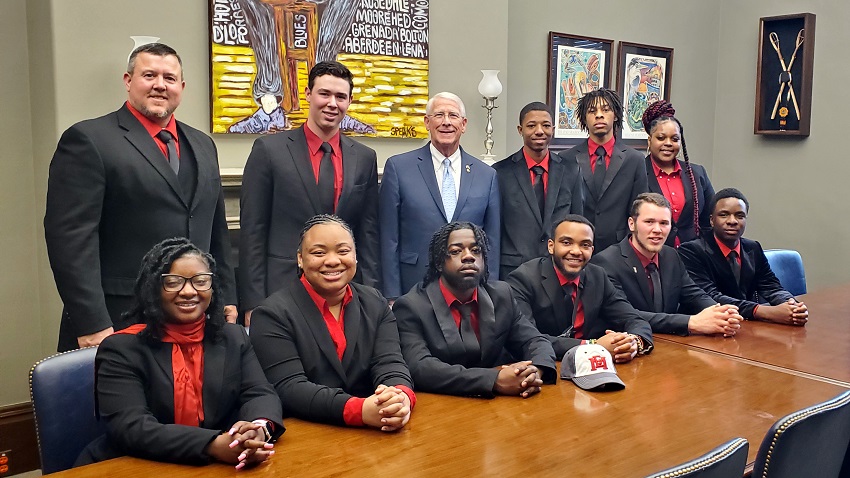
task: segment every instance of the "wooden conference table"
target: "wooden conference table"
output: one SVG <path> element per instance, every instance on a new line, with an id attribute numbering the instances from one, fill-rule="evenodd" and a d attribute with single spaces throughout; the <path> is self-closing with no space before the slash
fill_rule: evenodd
<path id="1" fill-rule="evenodd" d="M 710 336 L 692 336 L 684 337 L 665 335 L 655 335 L 656 341 L 666 340 L 711 353 L 721 354 L 764 366 L 773 367 L 791 373 L 850 387 L 850 283 L 805 295 L 800 298 L 809 308 L 809 320 L 805 327 L 793 327 L 761 322 L 746 321 L 734 338 Z"/>
<path id="2" fill-rule="evenodd" d="M 148 476 L 190 477 L 201 476 L 253 476 L 257 477 L 354 476 L 498 476 L 641 477 L 694 458 L 735 437 L 742 436 L 750 441 L 749 461 L 753 460 L 764 434 L 775 421 L 786 414 L 838 395 L 846 389 L 840 385 L 659 339 L 653 353 L 617 368 L 627 388 L 616 392 L 585 392 L 566 380 L 544 388 L 542 393 L 529 399 L 502 396 L 491 400 L 418 393 L 418 403 L 409 425 L 398 433 L 390 434 L 364 429 L 351 429 L 311 423 L 295 419 L 286 420 L 287 431 L 276 447 L 274 459 L 253 469 L 238 471 L 221 463 L 200 467 L 166 464 L 125 457 L 56 474 L 56 478 L 118 476 L 125 478 Z"/>

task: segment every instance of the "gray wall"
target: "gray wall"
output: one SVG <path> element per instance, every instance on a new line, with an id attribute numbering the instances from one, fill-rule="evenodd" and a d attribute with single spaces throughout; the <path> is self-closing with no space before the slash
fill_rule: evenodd
<path id="1" fill-rule="evenodd" d="M 838 177 L 848 168 L 829 150 L 842 133 L 831 108 L 848 105 L 847 88 L 834 88 L 850 75 L 850 64 L 840 62 L 850 34 L 843 22 L 850 14 L 850 6 L 842 2 L 759 0 L 740 2 L 721 0 L 674 2 L 651 0 L 638 3 L 620 0 L 601 7 L 578 2 L 501 0 L 431 0 L 431 92 L 451 90 L 465 99 L 469 123 L 462 145 L 473 155 L 483 154 L 485 112 L 477 88 L 481 69 L 498 69 L 505 89 L 494 112 L 496 155 L 501 158 L 521 147 L 516 130 L 517 112 L 526 102 L 545 99 L 547 34 L 554 31 L 674 47 L 672 99 L 684 124 L 692 159 L 708 168 L 716 187 L 739 186 L 753 203 L 749 234 L 769 247 L 794 247 L 804 253 L 811 290 L 850 279 L 850 273 L 829 264 L 841 264 L 850 252 L 830 250 L 825 240 L 850 238 L 850 225 L 828 220 L 839 215 L 841 191 Z M 26 373 L 33 361 L 54 352 L 61 308 L 46 258 L 42 226 L 48 165 L 60 133 L 76 121 L 114 111 L 126 97 L 121 77 L 132 42 L 129 35 L 157 35 L 177 49 L 184 58 L 187 87 L 177 117 L 203 130 L 209 130 L 209 104 L 207 0 L 121 2 L 98 0 L 1 0 L 0 5 L 0 85 L 0 104 L 6 113 L 0 120 L 0 139 L 4 171 L 0 193 L 0 257 L 5 269 L 0 281 L 0 406 L 27 400 Z M 812 129 L 812 137 L 803 141 L 771 141 L 752 134 L 758 17 L 807 11 L 818 14 Z M 222 167 L 242 167 L 254 138 L 250 137 L 215 136 Z M 363 141 L 378 151 L 379 160 L 424 144 L 416 140 L 371 139 Z M 827 164 L 818 171 L 795 163 L 806 157 Z"/>

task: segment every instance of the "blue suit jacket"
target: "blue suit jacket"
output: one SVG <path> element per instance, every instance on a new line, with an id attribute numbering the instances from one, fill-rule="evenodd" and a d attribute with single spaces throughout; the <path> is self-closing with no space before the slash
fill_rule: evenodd
<path id="1" fill-rule="evenodd" d="M 428 249 L 432 234 L 449 221 L 468 221 L 483 227 L 490 243 L 488 262 L 491 280 L 498 278 L 500 250 L 500 208 L 498 184 L 495 171 L 486 164 L 461 150 L 460 192 L 453 218 L 446 217 L 429 147 L 430 143 L 422 148 L 391 157 L 386 162 L 379 194 L 380 245 L 384 297 L 395 298 L 404 294 L 423 278 L 428 262 Z"/>

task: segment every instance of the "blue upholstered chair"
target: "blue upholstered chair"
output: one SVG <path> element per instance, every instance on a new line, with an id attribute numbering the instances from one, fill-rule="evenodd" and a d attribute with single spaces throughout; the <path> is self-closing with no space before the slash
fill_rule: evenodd
<path id="1" fill-rule="evenodd" d="M 95 408 L 95 392 L 94 385 L 95 377 L 94 364 L 97 347 L 90 347 L 47 357 L 33 365 L 29 374 L 29 382 L 43 475 L 71 468 L 81 451 L 94 439 L 106 431 L 101 422 L 97 420 Z"/>
<path id="2" fill-rule="evenodd" d="M 841 470 L 850 442 L 850 390 L 830 400 L 790 414 L 776 422 L 767 433 L 760 446 L 754 466 L 752 478 L 797 478 L 804 477 L 835 478 L 844 477 Z"/>
<path id="3" fill-rule="evenodd" d="M 743 474 L 749 448 L 748 441 L 744 438 L 736 438 L 693 460 L 651 475 L 646 478 L 680 478 L 684 477 L 707 478 L 741 478 Z"/>
<path id="4" fill-rule="evenodd" d="M 785 290 L 795 296 L 806 294 L 807 291 L 805 273 L 801 256 L 797 251 L 784 249 L 769 249 L 764 251 L 771 269 L 777 277 Z"/>

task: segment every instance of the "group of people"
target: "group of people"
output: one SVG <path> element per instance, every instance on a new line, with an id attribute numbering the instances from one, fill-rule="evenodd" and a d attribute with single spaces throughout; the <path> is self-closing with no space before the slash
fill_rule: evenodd
<path id="1" fill-rule="evenodd" d="M 238 278 L 234 277 L 215 146 L 209 137 L 173 118 L 184 86 L 180 56 L 168 46 L 156 42 L 133 50 L 124 78 L 129 100 L 116 112 L 74 125 L 62 135 L 50 167 L 45 228 L 50 262 L 63 304 L 59 351 L 98 344 L 96 395 L 108 432 L 85 449 L 79 464 L 126 454 L 159 460 L 201 464 L 215 459 L 242 468 L 273 456 L 273 443 L 284 431 L 283 416 L 394 432 L 409 423 L 418 391 L 480 397 L 503 395 L 529 397 L 556 380 L 556 362 L 578 344 L 599 344 L 620 364 L 651 352 L 654 333 L 735 335 L 747 318 L 803 326 L 808 318 L 806 306 L 786 292 L 770 269 L 759 243 L 742 238 L 750 203 L 732 188 L 714 192 L 704 168 L 689 161 L 682 126 L 669 102 L 651 104 L 642 118 L 649 137 L 646 157 L 615 139 L 624 115 L 618 95 L 606 88 L 587 93 L 578 103 L 579 122 L 590 137 L 568 151 L 550 152 L 554 119 L 545 103 L 529 103 L 518 115 L 523 149 L 491 167 L 464 152 L 459 143 L 467 123 L 463 101 L 452 93 L 438 93 L 428 101 L 424 120 L 431 140 L 425 147 L 387 159 L 379 188 L 376 152 L 339 133 L 352 97 L 354 78 L 346 66 L 330 60 L 314 65 L 304 94 L 310 107 L 303 127 L 256 139 L 243 175 Z M 245 327 L 234 323 L 241 310 Z"/>

